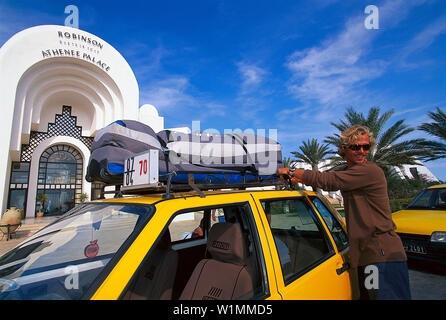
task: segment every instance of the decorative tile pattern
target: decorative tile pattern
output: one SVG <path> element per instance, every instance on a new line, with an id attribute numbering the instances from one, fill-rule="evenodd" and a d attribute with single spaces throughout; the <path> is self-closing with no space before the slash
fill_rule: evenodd
<path id="1" fill-rule="evenodd" d="M 43 132 L 31 131 L 30 139 L 28 144 L 22 144 L 21 159 L 22 162 L 31 161 L 32 155 L 36 147 L 43 141 L 51 137 L 60 136 L 68 136 L 73 137 L 81 141 L 91 150 L 91 146 L 94 138 L 82 136 L 82 127 L 77 125 L 77 117 L 71 115 L 72 106 L 62 106 L 62 114 L 55 114 L 55 123 L 49 123 L 47 132 Z"/>

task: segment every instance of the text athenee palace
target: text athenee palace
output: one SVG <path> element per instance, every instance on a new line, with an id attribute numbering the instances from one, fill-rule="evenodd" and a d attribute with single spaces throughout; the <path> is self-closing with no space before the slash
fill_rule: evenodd
<path id="1" fill-rule="evenodd" d="M 59 42 L 65 48 L 58 48 L 52 49 L 42 50 L 42 58 L 61 57 L 70 57 L 82 59 L 88 61 L 97 65 L 102 69 L 107 72 L 110 70 L 110 66 L 102 60 L 92 54 L 99 54 L 103 47 L 102 43 L 85 35 L 80 34 L 78 33 L 57 31 Z"/>

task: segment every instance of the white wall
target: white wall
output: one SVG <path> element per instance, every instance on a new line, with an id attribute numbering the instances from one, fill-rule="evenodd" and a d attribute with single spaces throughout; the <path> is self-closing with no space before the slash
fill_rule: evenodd
<path id="1" fill-rule="evenodd" d="M 39 123 L 37 127 L 37 131 L 42 132 L 46 132 L 47 130 L 48 123 L 53 123 L 55 115 L 61 113 L 62 107 L 64 104 L 72 107 L 71 115 L 77 117 L 77 125 L 83 128 L 82 136 L 91 136 L 96 129 L 98 124 L 96 123 L 97 117 L 102 118 L 102 115 L 96 115 L 96 111 L 92 101 L 81 95 L 74 92 L 68 92 L 62 91 L 53 95 L 45 101 L 39 115 Z"/>
<path id="2" fill-rule="evenodd" d="M 419 177 L 425 178 L 429 181 L 434 181 L 439 182 L 439 179 L 426 167 L 420 163 L 419 165 L 404 165 L 402 170 L 395 168 L 395 171 L 399 174 L 402 179 L 406 179 L 404 178 L 407 177 L 411 179 L 415 179 L 416 178 L 412 173 L 410 169 L 413 168 L 418 172 Z"/>
<path id="3" fill-rule="evenodd" d="M 164 117 L 160 117 L 158 113 L 158 111 L 154 106 L 149 104 L 145 104 L 140 107 L 139 110 L 138 120 L 143 123 L 144 123 L 149 126 L 156 132 L 162 131 L 164 128 Z"/>

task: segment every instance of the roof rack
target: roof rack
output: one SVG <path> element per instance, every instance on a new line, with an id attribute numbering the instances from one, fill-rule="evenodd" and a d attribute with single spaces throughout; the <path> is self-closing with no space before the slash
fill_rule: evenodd
<path id="1" fill-rule="evenodd" d="M 288 186 L 282 176 L 274 175 L 265 176 L 249 174 L 249 180 L 246 173 L 245 174 L 230 173 L 226 172 L 214 172 L 210 173 L 196 172 L 171 172 L 164 175 L 160 175 L 160 182 L 156 184 L 146 185 L 138 185 L 130 187 L 125 187 L 119 185 L 116 196 L 119 197 L 125 194 L 146 194 L 163 193 L 163 199 L 170 199 L 174 197 L 172 193 L 175 192 L 179 192 L 196 191 L 200 197 L 204 197 L 204 193 L 201 191 L 223 189 L 236 189 L 243 190 L 247 188 L 257 187 L 280 186 Z M 236 183 L 216 183 L 212 182 L 206 183 L 196 183 L 194 174 L 204 174 L 210 176 L 219 175 L 228 176 L 233 176 L 238 175 L 243 177 L 243 181 Z M 171 180 L 178 174 L 187 174 L 188 178 L 187 183 L 175 183 Z M 230 180 L 228 179 L 220 179 L 218 180 Z"/>
<path id="2" fill-rule="evenodd" d="M 280 186 L 289 188 L 284 176 L 280 176 L 276 174 L 266 175 L 261 175 L 258 170 L 254 165 L 246 166 L 233 166 L 229 168 L 212 168 L 201 165 L 195 165 L 196 169 L 190 169 L 186 167 L 178 168 L 174 171 L 164 172 L 159 170 L 159 161 L 158 150 L 149 150 L 149 152 L 140 153 L 130 157 L 124 162 L 124 169 L 121 182 L 115 179 L 120 176 L 118 174 L 108 186 L 115 185 L 115 197 L 121 197 L 125 194 L 143 194 L 164 193 L 163 198 L 168 199 L 173 198 L 172 192 L 177 192 L 196 191 L 201 197 L 205 197 L 202 191 L 206 190 L 229 189 L 243 189 L 255 187 Z M 137 171 L 135 163 L 140 163 Z M 165 168 L 169 168 L 168 164 Z"/>

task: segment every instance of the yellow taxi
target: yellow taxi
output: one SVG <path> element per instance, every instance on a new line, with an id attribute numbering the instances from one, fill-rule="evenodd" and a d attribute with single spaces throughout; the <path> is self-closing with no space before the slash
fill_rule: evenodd
<path id="1" fill-rule="evenodd" d="M 284 190 L 230 190 L 226 191 L 176 192 L 167 197 L 162 194 L 139 195 L 93 201 L 79 205 L 53 223 L 38 232 L 0 258 L 0 299 L 115 299 L 132 300 L 136 299 L 165 300 L 300 299 L 356 299 L 355 288 L 346 259 L 349 247 L 343 220 L 326 199 L 313 192 Z"/>
<path id="2" fill-rule="evenodd" d="M 393 219 L 397 227 L 396 231 L 401 238 L 406 252 L 409 258 L 412 258 L 446 264 L 446 184 L 432 186 L 426 189 L 416 196 L 414 200 L 403 210 L 393 213 Z"/>

